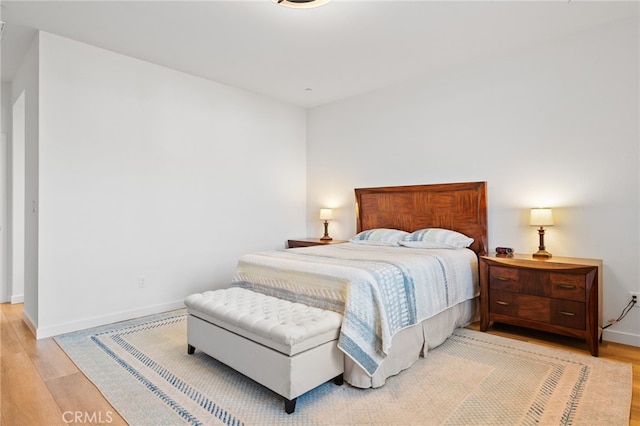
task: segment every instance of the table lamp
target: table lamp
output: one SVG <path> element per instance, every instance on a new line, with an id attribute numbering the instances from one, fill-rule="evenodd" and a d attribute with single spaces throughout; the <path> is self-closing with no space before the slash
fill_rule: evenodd
<path id="1" fill-rule="evenodd" d="M 554 225 L 552 209 L 548 208 L 532 208 L 530 216 L 530 226 L 539 226 L 538 232 L 539 234 L 539 248 L 537 252 L 533 254 L 533 258 L 547 259 L 553 256 L 545 249 L 544 238 L 545 231 L 544 226 L 552 226 Z"/>
<path id="2" fill-rule="evenodd" d="M 320 240 L 329 241 L 333 239 L 329 236 L 328 231 L 328 221 L 332 219 L 332 209 L 321 209 L 320 212 L 320 220 L 324 220 L 324 236 Z"/>

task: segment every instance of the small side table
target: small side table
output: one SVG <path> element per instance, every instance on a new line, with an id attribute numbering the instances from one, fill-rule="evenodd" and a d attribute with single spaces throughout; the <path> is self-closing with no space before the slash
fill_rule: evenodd
<path id="1" fill-rule="evenodd" d="M 289 248 L 309 247 L 311 246 L 326 245 L 344 243 L 348 242 L 345 240 L 322 240 L 319 238 L 305 238 L 301 239 L 289 239 L 287 243 Z"/>

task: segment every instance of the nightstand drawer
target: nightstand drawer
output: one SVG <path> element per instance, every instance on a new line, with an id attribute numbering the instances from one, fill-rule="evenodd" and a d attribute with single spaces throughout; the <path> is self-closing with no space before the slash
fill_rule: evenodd
<path id="1" fill-rule="evenodd" d="M 550 273 L 551 291 L 551 296 L 555 298 L 574 300 L 584 302 L 585 300 L 585 291 L 586 281 L 584 275 L 579 275 L 560 273 Z"/>
<path id="2" fill-rule="evenodd" d="M 551 323 L 577 329 L 585 329 L 585 307 L 584 303 L 566 300 L 556 299 L 551 299 Z"/>
<path id="3" fill-rule="evenodd" d="M 491 290 L 490 295 L 490 305 L 491 312 L 503 315 L 513 316 L 517 316 L 518 303 L 517 299 L 518 293 L 496 290 Z"/>
<path id="4" fill-rule="evenodd" d="M 492 313 L 538 322 L 552 324 L 579 329 L 584 329 L 585 325 L 585 307 L 583 303 L 568 300 L 556 299 L 496 290 L 492 290 L 490 294 L 490 309 Z"/>
<path id="5" fill-rule="evenodd" d="M 503 267 L 493 267 L 490 269 L 489 286 L 491 290 L 503 290 L 517 292 L 519 291 L 519 273 L 518 269 Z"/>

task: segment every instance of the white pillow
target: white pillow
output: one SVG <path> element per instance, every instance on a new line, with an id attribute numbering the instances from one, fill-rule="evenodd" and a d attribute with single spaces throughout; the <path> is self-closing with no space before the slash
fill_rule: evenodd
<path id="1" fill-rule="evenodd" d="M 378 228 L 360 232 L 349 240 L 352 243 L 368 245 L 393 246 L 398 246 L 400 240 L 409 235 L 408 232 L 395 229 Z"/>
<path id="2" fill-rule="evenodd" d="M 402 246 L 413 248 L 432 248 L 459 249 L 468 247 L 473 243 L 473 239 L 465 235 L 455 231 L 438 228 L 426 228 L 414 232 L 404 237 L 399 243 Z"/>

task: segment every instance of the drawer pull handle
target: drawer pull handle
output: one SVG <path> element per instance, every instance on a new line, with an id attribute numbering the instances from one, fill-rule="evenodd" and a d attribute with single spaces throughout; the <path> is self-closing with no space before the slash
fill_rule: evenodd
<path id="1" fill-rule="evenodd" d="M 556 287 L 563 289 L 574 289 L 577 287 L 574 285 L 560 284 Z"/>
<path id="2" fill-rule="evenodd" d="M 495 302 L 499 305 L 507 306 L 511 304 L 508 302 L 498 300 L 498 301 Z"/>
<path id="3" fill-rule="evenodd" d="M 510 281 L 510 278 L 506 277 L 497 277 L 496 276 L 497 280 L 502 281 Z"/>
<path id="4" fill-rule="evenodd" d="M 564 311 L 559 311 L 560 314 L 566 316 L 575 316 L 575 313 L 568 312 Z"/>

